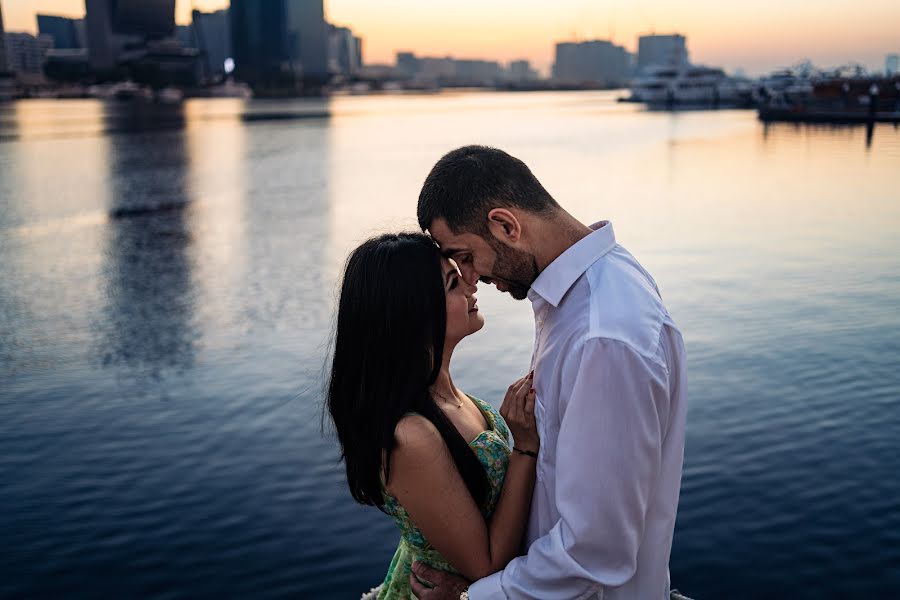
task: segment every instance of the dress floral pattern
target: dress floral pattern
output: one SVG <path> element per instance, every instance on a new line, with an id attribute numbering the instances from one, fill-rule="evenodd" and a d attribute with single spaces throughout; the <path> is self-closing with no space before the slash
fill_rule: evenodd
<path id="1" fill-rule="evenodd" d="M 454 573 L 458 573 L 428 542 L 396 499 L 384 490 L 384 510 L 393 517 L 401 533 L 400 542 L 390 565 L 385 579 L 378 593 L 378 600 L 406 600 L 414 598 L 409 583 L 412 562 L 419 561 L 438 569 Z M 511 450 L 509 442 L 510 433 L 502 416 L 488 403 L 480 399 L 468 396 L 480 408 L 490 428 L 481 433 L 469 444 L 485 470 L 489 484 L 489 494 L 480 509 L 485 519 L 489 519 L 497 505 L 508 465 Z"/>

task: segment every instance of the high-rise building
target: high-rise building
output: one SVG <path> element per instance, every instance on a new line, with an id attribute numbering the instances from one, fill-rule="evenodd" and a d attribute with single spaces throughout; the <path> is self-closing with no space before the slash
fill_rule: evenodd
<path id="1" fill-rule="evenodd" d="M 2 12 L 2 3 L 0 3 L 0 75 L 6 72 L 8 68 L 7 64 L 6 55 L 4 28 Z"/>
<path id="2" fill-rule="evenodd" d="M 887 76 L 891 76 L 895 75 L 900 74 L 900 54 L 894 53 L 887 55 L 885 61 L 885 72 Z"/>
<path id="3" fill-rule="evenodd" d="M 192 14 L 192 29 L 195 42 L 202 54 L 204 68 L 208 78 L 220 78 L 226 74 L 225 62 L 233 56 L 229 11 L 225 9 L 209 13 L 205 13 L 195 10 Z"/>
<path id="4" fill-rule="evenodd" d="M 362 67 L 361 38 L 354 36 L 351 29 L 328 24 L 329 44 L 328 49 L 329 71 L 333 74 L 349 77 L 357 74 Z"/>
<path id="5" fill-rule="evenodd" d="M 688 66 L 689 60 L 685 37 L 679 34 L 661 35 L 652 34 L 640 36 L 638 42 L 637 70 L 642 70 L 650 66 L 662 66 L 679 68 Z"/>
<path id="6" fill-rule="evenodd" d="M 2 6 L 0 6 L 0 101 L 10 100 L 16 96 L 16 80 L 14 75 L 8 71 L 6 56 L 6 51 L 4 29 L 2 10 Z"/>
<path id="7" fill-rule="evenodd" d="M 626 84 L 629 74 L 629 62 L 627 50 L 604 39 L 580 42 L 565 42 L 556 44 L 556 55 L 553 67 L 553 79 L 565 84 L 592 85 L 610 87 L 618 87 Z"/>
<path id="8" fill-rule="evenodd" d="M 54 39 L 54 49 L 78 49 L 84 47 L 84 23 L 82 19 L 75 19 L 52 15 L 37 14 L 38 33 L 48 35 Z"/>
<path id="9" fill-rule="evenodd" d="M 42 75 L 44 61 L 48 51 L 53 48 L 53 38 L 47 34 L 35 36 L 28 33 L 9 32 L 5 34 L 6 50 L 6 61 L 8 70 L 18 74 Z"/>
<path id="10" fill-rule="evenodd" d="M 199 48 L 195 36 L 193 23 L 190 25 L 177 25 L 175 28 L 173 37 L 180 45 L 186 48 Z"/>
<path id="11" fill-rule="evenodd" d="M 299 62 L 303 78 L 307 85 L 323 85 L 329 80 L 328 63 L 328 32 L 325 20 L 323 0 L 286 0 L 286 23 L 288 31 L 288 53 L 293 62 Z"/>
<path id="12" fill-rule="evenodd" d="M 118 66 L 119 56 L 128 40 L 125 36 L 115 33 L 113 29 L 113 7 L 110 0 L 85 0 L 85 29 L 89 63 L 91 68 L 100 72 L 113 70 Z"/>
<path id="13" fill-rule="evenodd" d="M 235 77 L 250 84 L 257 93 L 288 94 L 319 89 L 328 79 L 328 37 L 322 0 L 231 0 L 230 15 Z"/>
<path id="14" fill-rule="evenodd" d="M 175 0 L 85 0 L 85 27 L 89 60 L 92 68 L 101 72 L 115 69 L 119 64 L 126 49 L 135 49 L 145 45 L 147 41 L 165 38 L 173 33 L 175 28 Z"/>

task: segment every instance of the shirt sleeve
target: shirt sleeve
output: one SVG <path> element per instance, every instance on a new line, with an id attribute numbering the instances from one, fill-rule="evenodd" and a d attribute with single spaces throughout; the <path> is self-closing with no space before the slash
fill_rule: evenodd
<path id="1" fill-rule="evenodd" d="M 539 598 L 543 600 L 579 599 L 594 595 L 604 588 L 621 586 L 634 575 L 650 496 L 655 487 L 660 469 L 663 425 L 659 416 L 667 414 L 669 400 L 666 367 L 655 357 L 645 357 L 623 342 L 602 338 L 592 338 L 584 341 L 570 396 L 560 398 L 560 431 L 551 465 L 556 477 L 554 490 L 559 519 L 547 534 L 534 541 L 526 555 L 515 559 L 502 571 L 475 583 L 470 587 L 469 598 L 480 600 Z"/>

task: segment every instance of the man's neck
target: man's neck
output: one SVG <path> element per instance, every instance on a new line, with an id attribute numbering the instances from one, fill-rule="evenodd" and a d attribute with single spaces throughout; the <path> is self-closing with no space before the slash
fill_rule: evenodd
<path id="1" fill-rule="evenodd" d="M 565 211 L 560 211 L 559 215 L 547 220 L 543 223 L 539 234 L 540 242 L 535 244 L 534 255 L 539 273 L 572 246 L 592 232 L 590 227 L 583 224 Z"/>

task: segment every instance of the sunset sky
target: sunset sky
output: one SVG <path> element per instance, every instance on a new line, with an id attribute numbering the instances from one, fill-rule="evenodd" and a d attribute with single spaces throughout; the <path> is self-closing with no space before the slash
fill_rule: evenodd
<path id="1" fill-rule="evenodd" d="M 742 66 L 749 74 L 760 74 L 807 57 L 820 66 L 834 66 L 855 61 L 871 68 L 883 69 L 885 54 L 900 51 L 900 0 L 793 0 L 761 0 L 734 2 L 715 0 L 637 0 L 631 1 L 541 0 L 325 0 L 328 21 L 350 27 L 364 39 L 364 60 L 368 63 L 393 63 L 396 50 L 411 50 L 421 55 L 450 55 L 460 58 L 482 58 L 504 61 L 525 58 L 546 73 L 553 60 L 554 42 L 575 39 L 610 39 L 634 52 L 638 34 L 654 31 L 662 33 L 677 31 L 687 36 L 691 61 L 734 69 Z M 85 0 L 0 0 L 7 31 L 36 31 L 36 13 L 83 16 Z M 180 23 L 189 23 L 192 5 L 204 11 L 228 6 L 227 0 L 177 0 L 177 18 Z"/>

